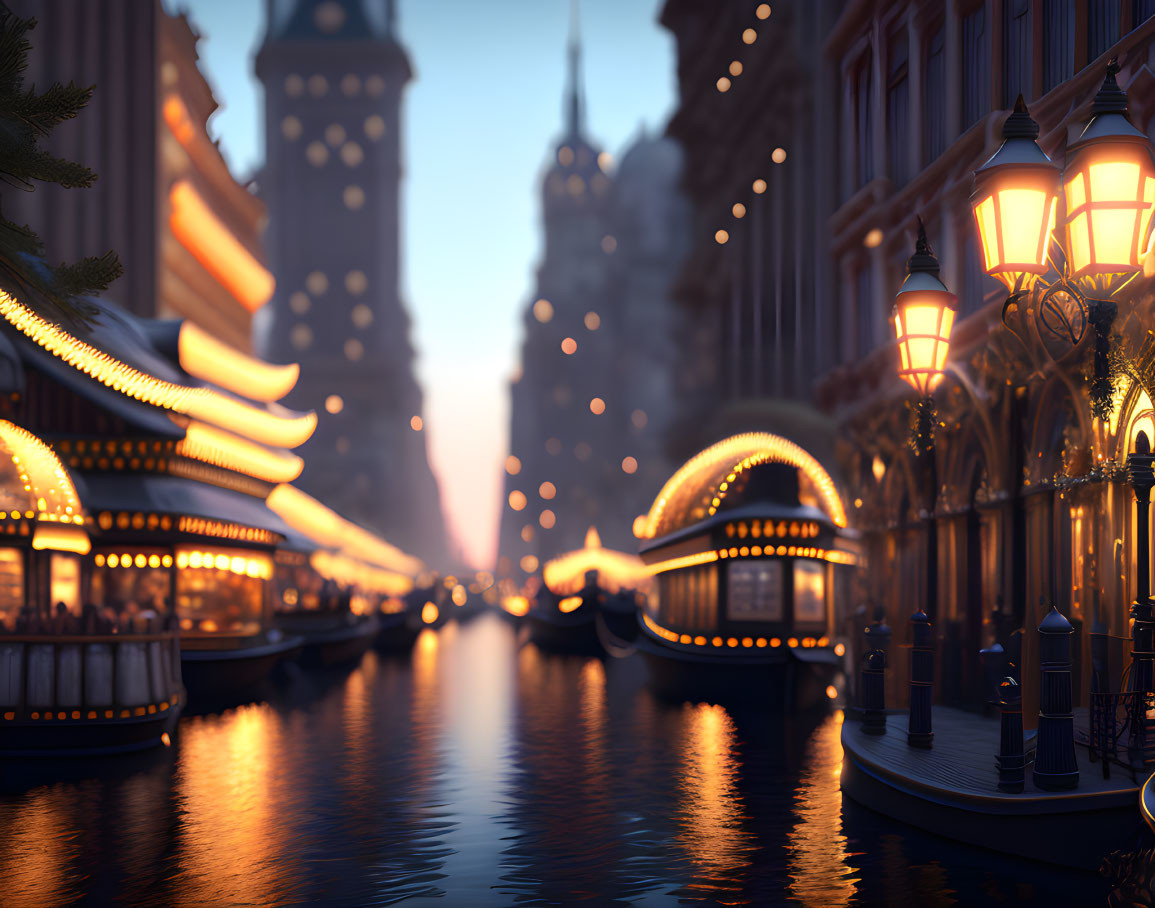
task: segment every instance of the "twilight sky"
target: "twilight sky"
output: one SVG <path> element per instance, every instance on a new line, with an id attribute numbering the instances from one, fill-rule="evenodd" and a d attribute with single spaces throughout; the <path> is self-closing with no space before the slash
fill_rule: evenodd
<path id="1" fill-rule="evenodd" d="M 427 443 L 449 525 L 467 560 L 478 567 L 493 567 L 508 428 L 508 380 L 517 367 L 521 337 L 519 314 L 529 300 L 540 249 L 539 177 L 561 126 L 569 4 L 564 0 L 399 0 L 398 27 L 417 74 L 406 95 L 403 131 L 407 168 L 403 191 L 402 294 L 412 316 L 419 380 L 424 390 Z M 644 125 L 661 132 L 676 100 L 673 41 L 656 22 L 663 0 L 583 0 L 581 14 L 588 129 L 594 142 L 618 157 Z M 246 178 L 263 160 L 262 91 L 252 72 L 252 56 L 263 34 L 263 4 L 255 0 L 165 0 L 168 10 L 186 9 L 200 35 L 201 66 L 222 107 L 209 124 L 236 176 Z"/>

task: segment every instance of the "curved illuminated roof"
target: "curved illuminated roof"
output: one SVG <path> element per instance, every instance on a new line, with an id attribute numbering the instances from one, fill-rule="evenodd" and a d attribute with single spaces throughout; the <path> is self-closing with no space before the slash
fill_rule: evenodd
<path id="1" fill-rule="evenodd" d="M 37 315 L 4 290 L 0 290 L 0 315 L 12 326 L 49 353 L 103 385 L 128 397 L 159 408 L 169 410 L 210 423 L 270 446 L 294 448 L 311 437 L 318 419 L 314 413 L 295 413 L 272 405 L 262 408 L 210 388 L 180 384 L 131 366 L 115 356 L 73 336 L 62 328 Z"/>
<path id="2" fill-rule="evenodd" d="M 845 511 L 833 479 L 816 459 L 800 446 L 782 437 L 768 433 L 755 432 L 733 436 L 715 444 L 691 458 L 663 486 L 649 512 L 637 522 L 637 535 L 645 540 L 661 537 L 713 516 L 738 474 L 762 463 L 781 463 L 796 467 L 810 481 L 822 509 L 837 527 L 845 527 L 847 523 Z"/>
<path id="3" fill-rule="evenodd" d="M 271 402 L 279 400 L 291 391 L 299 378 L 299 364 L 274 365 L 243 353 L 214 337 L 192 322 L 186 320 L 180 323 L 178 339 L 178 357 L 181 368 L 198 378 L 254 400 Z"/>
<path id="4" fill-rule="evenodd" d="M 21 483 L 39 520 L 76 524 L 83 524 L 84 518 L 79 496 L 69 474 L 51 447 L 30 432 L 6 420 L 0 420 L 0 441 L 8 451 Z"/>
<path id="5" fill-rule="evenodd" d="M 590 528 L 586 536 L 584 548 L 561 555 L 547 562 L 543 569 L 543 578 L 547 587 L 558 595 L 571 595 L 585 586 L 585 576 L 588 571 L 598 571 L 598 585 L 610 592 L 616 592 L 623 588 L 636 588 L 650 577 L 650 570 L 637 556 L 602 548 L 600 539 L 594 526 Z"/>

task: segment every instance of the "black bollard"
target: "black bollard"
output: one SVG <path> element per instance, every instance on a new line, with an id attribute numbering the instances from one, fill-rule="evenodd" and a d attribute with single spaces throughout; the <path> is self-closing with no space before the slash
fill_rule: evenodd
<path id="1" fill-rule="evenodd" d="M 933 656 L 931 623 L 925 611 L 920 610 L 911 617 L 912 640 L 910 678 L 910 707 L 908 731 L 908 745 L 928 749 L 933 745 L 932 713 Z"/>
<path id="2" fill-rule="evenodd" d="M 998 790 L 1010 793 L 1023 792 L 1025 776 L 1025 763 L 1021 695 L 1019 686 L 1013 678 L 1006 676 L 999 686 L 998 700 L 1001 716 L 1000 750 L 998 756 L 997 763 L 999 774 Z"/>
<path id="3" fill-rule="evenodd" d="M 885 676 L 886 660 L 885 653 L 876 649 L 867 654 L 864 658 L 861 676 L 862 686 L 863 732 L 872 735 L 882 735 L 886 733 L 885 692 Z"/>
<path id="4" fill-rule="evenodd" d="M 1136 598 L 1131 608 L 1132 626 L 1132 663 L 1130 675 L 1130 690 L 1147 693 L 1155 691 L 1155 619 L 1152 614 L 1152 602 L 1149 595 L 1150 546 L 1149 537 L 1149 516 L 1151 492 L 1155 482 L 1155 456 L 1151 455 L 1150 442 L 1144 431 L 1137 434 L 1134 452 L 1127 457 L 1131 484 L 1136 498 Z"/>
<path id="5" fill-rule="evenodd" d="M 1079 775 L 1074 746 L 1074 720 L 1072 710 L 1072 686 L 1070 652 L 1071 624 L 1056 608 L 1052 609 L 1039 625 L 1041 674 L 1040 704 L 1036 753 L 1032 779 L 1036 787 L 1045 790 L 1068 790 L 1077 787 Z"/>
<path id="6" fill-rule="evenodd" d="M 863 637 L 863 653 L 868 654 L 874 651 L 882 652 L 884 667 L 889 667 L 889 647 L 892 634 L 891 629 L 885 622 L 885 613 L 883 607 L 877 606 L 874 612 L 874 622 L 864 628 Z"/>

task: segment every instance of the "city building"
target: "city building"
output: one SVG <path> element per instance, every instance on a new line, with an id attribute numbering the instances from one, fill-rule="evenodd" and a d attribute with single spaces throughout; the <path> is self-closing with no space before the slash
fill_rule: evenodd
<path id="1" fill-rule="evenodd" d="M 672 369 L 676 359 L 670 286 L 687 245 L 689 211 L 679 189 L 682 163 L 680 150 L 671 139 L 640 134 L 615 169 L 608 153 L 597 147 L 587 135 L 575 21 L 568 49 L 569 70 L 564 129 L 542 179 L 544 250 L 533 295 L 525 309 L 521 369 L 511 388 L 511 430 L 499 543 L 498 575 L 521 583 L 554 555 L 581 548 L 590 527 L 595 527 L 608 548 L 629 551 L 637 545 L 631 530 L 636 517 L 645 512 L 670 470 L 665 457 L 663 432 L 674 412 Z"/>
<path id="2" fill-rule="evenodd" d="M 409 318 L 399 294 L 399 211 L 402 171 L 402 93 L 412 74 L 409 57 L 397 37 L 393 2 L 364 4 L 358 0 L 286 0 L 267 3 L 267 31 L 255 65 L 265 89 L 265 164 L 259 178 L 261 196 L 269 206 L 270 220 L 266 240 L 278 288 L 258 328 L 259 347 L 271 361 L 301 361 L 303 374 L 289 404 L 320 413 L 318 430 L 303 451 L 307 464 L 299 485 L 353 520 L 373 528 L 435 564 L 445 561 L 446 543 L 438 489 L 428 463 L 422 414 L 422 395 L 414 376 L 414 352 L 409 341 Z"/>
<path id="3" fill-rule="evenodd" d="M 197 35 L 184 15 L 167 15 L 159 1 L 95 0 L 81 5 L 62 0 L 16 0 L 13 11 L 37 18 L 28 80 L 39 85 L 71 80 L 96 87 L 86 115 L 61 126 L 48 144 L 54 152 L 82 162 L 100 175 L 94 187 L 79 192 L 49 185 L 34 193 L 12 193 L 6 216 L 35 225 L 51 255 L 70 261 L 116 250 L 126 271 L 107 293 L 144 317 L 186 318 L 238 350 L 250 351 L 252 317 L 273 294 L 273 278 L 265 265 L 261 236 L 265 221 L 264 205 L 233 177 L 205 125 L 218 105 L 197 65 Z"/>

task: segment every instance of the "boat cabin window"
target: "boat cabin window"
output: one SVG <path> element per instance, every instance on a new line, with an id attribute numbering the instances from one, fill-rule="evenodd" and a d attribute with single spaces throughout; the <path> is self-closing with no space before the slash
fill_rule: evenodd
<path id="1" fill-rule="evenodd" d="M 714 565 L 705 565 L 676 570 L 659 575 L 659 607 L 660 620 L 667 625 L 692 630 L 708 630 L 716 627 L 716 620 L 718 575 Z"/>
<path id="2" fill-rule="evenodd" d="M 732 621 L 750 621 L 779 622 L 783 620 L 783 579 L 782 562 L 777 560 L 759 559 L 729 562 L 728 568 L 727 618 Z"/>
<path id="3" fill-rule="evenodd" d="M 800 560 L 794 562 L 794 620 L 796 624 L 825 624 L 826 620 L 825 565 L 812 561 Z"/>
<path id="4" fill-rule="evenodd" d="M 74 555 L 52 553 L 50 564 L 50 600 L 54 609 L 62 602 L 71 614 L 79 616 L 82 612 L 80 559 Z"/>
<path id="5" fill-rule="evenodd" d="M 99 551 L 94 555 L 88 598 L 104 619 L 116 623 L 150 612 L 165 616 L 170 612 L 172 555 L 169 551 L 159 548 L 138 550 L 110 549 Z"/>
<path id="6" fill-rule="evenodd" d="M 179 549 L 177 555 L 177 606 L 182 633 L 191 636 L 221 635 L 236 636 L 250 636 L 261 632 L 265 611 L 266 589 L 272 574 L 271 560 L 265 555 L 243 550 L 216 550 L 208 551 Z"/>
<path id="7" fill-rule="evenodd" d="M 0 548 L 0 630 L 14 631 L 17 620 L 24 605 L 24 560 L 22 550 L 14 548 Z"/>

